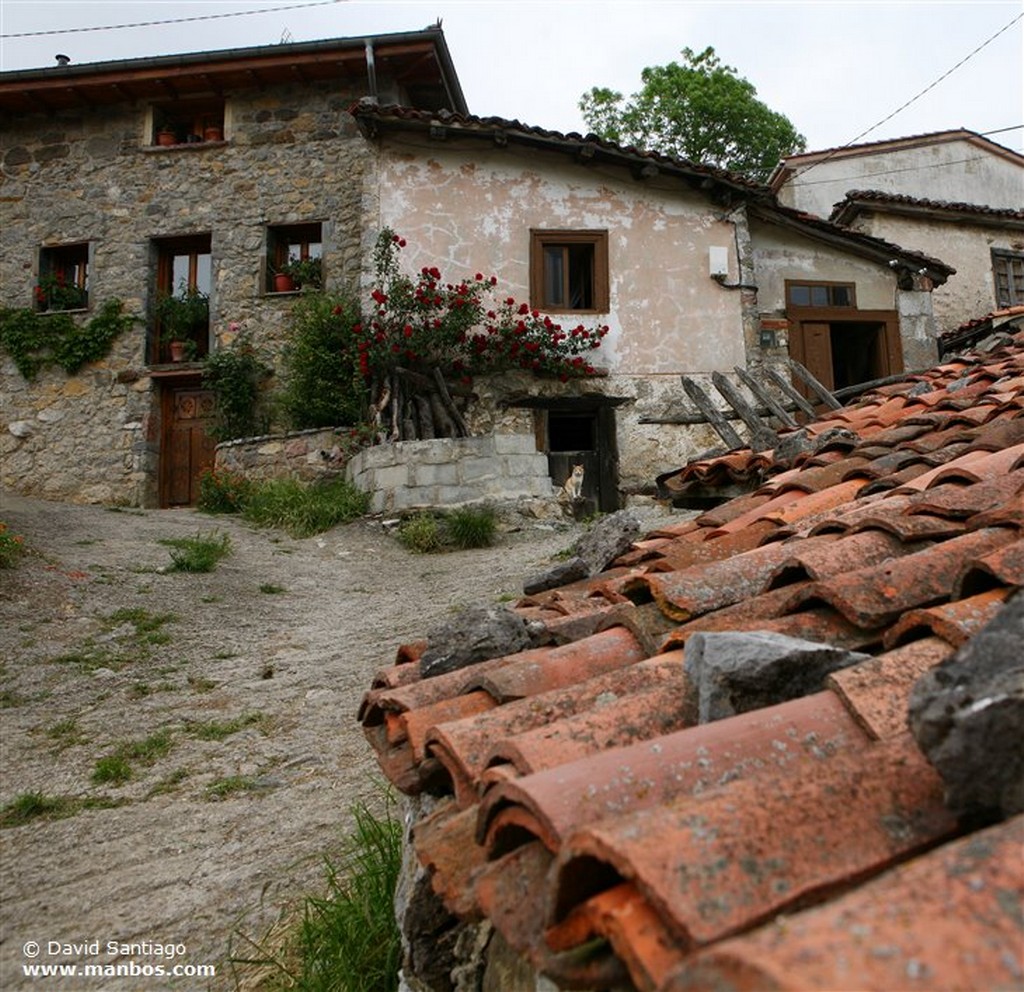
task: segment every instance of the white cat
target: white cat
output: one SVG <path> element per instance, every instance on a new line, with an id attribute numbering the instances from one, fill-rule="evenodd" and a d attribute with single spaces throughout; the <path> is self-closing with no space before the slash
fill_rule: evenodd
<path id="1" fill-rule="evenodd" d="M 571 473 L 566 480 L 561 489 L 561 496 L 565 499 L 571 502 L 579 501 L 582 497 L 582 488 L 584 476 L 584 466 L 581 464 L 575 464 Z"/>

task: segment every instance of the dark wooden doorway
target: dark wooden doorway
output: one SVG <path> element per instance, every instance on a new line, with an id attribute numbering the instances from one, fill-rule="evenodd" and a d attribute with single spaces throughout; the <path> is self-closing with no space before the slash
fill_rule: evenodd
<path id="1" fill-rule="evenodd" d="M 801 307 L 800 312 L 790 311 L 791 326 L 789 352 L 791 357 L 802 364 L 830 391 L 897 374 L 903 371 L 903 358 L 897 313 L 888 311 L 826 310 L 815 312 Z M 800 389 L 806 393 L 802 383 L 795 383 Z"/>
<path id="2" fill-rule="evenodd" d="M 562 485 L 578 463 L 584 466 L 582 494 L 587 501 L 586 511 L 612 512 L 619 508 L 618 485 L 618 465 L 615 410 L 607 405 L 596 408 L 582 409 L 575 407 L 544 410 L 542 447 L 548 454 L 549 472 L 555 485 Z"/>
<path id="3" fill-rule="evenodd" d="M 197 502 L 199 494 L 199 480 L 204 469 L 213 469 L 215 442 L 207 432 L 213 420 L 215 409 L 215 396 L 213 392 L 202 388 L 198 377 L 187 381 L 165 382 L 161 384 L 161 435 L 159 485 L 160 507 L 190 506 Z"/>

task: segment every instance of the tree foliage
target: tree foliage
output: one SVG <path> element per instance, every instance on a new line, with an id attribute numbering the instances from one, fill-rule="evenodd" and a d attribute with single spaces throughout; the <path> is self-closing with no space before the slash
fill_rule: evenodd
<path id="1" fill-rule="evenodd" d="M 683 62 L 645 68 L 642 73 L 642 88 L 627 99 L 609 88 L 593 87 L 578 103 L 588 127 L 597 135 L 611 141 L 723 168 L 763 182 L 782 157 L 806 147 L 805 139 L 785 116 L 774 111 L 757 98 L 755 87 L 729 66 L 722 64 L 712 46 L 697 54 L 688 47 L 682 50 Z"/>

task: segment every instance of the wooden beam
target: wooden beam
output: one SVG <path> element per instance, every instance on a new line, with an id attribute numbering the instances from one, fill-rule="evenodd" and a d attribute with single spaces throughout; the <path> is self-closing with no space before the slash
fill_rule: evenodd
<path id="1" fill-rule="evenodd" d="M 681 382 L 687 394 L 729 448 L 731 450 L 746 447 L 746 444 L 728 422 L 721 412 L 716 409 L 712 401 L 699 385 L 684 375 Z"/>
<path id="2" fill-rule="evenodd" d="M 778 400 L 751 375 L 741 367 L 737 366 L 733 368 L 739 378 L 747 387 L 758 401 L 770 410 L 783 426 L 794 429 L 798 426 L 795 420 Z"/>
<path id="3" fill-rule="evenodd" d="M 737 387 L 719 371 L 713 371 L 712 380 L 718 390 L 726 400 L 736 411 L 751 432 L 752 448 L 759 451 L 774 449 L 778 443 L 778 437 L 765 424 Z"/>
<path id="4" fill-rule="evenodd" d="M 842 404 L 838 402 L 831 392 L 802 364 L 790 358 L 787 363 L 793 370 L 806 384 L 813 393 L 818 396 L 821 402 L 835 410 L 842 409 Z"/>
<path id="5" fill-rule="evenodd" d="M 817 414 L 812 405 L 785 379 L 773 368 L 766 366 L 763 371 L 766 377 L 799 409 L 812 419 L 816 418 Z"/>

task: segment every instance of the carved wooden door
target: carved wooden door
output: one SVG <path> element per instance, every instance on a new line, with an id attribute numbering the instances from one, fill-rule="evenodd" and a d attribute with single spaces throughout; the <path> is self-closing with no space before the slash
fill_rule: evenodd
<path id="1" fill-rule="evenodd" d="M 212 391 L 194 387 L 172 387 L 164 391 L 163 442 L 161 452 L 161 505 L 167 507 L 194 505 L 198 498 L 200 477 L 204 469 L 213 468 L 215 442 L 207 433 L 215 412 L 215 397 Z"/>

